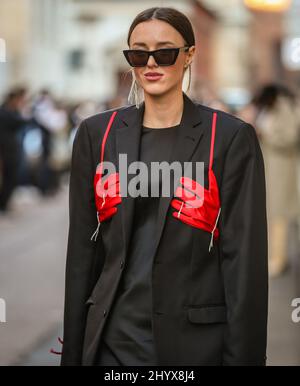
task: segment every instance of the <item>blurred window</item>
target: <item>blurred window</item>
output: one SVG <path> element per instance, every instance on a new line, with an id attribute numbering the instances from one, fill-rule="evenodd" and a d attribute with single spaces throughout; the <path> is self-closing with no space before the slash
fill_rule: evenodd
<path id="1" fill-rule="evenodd" d="M 68 55 L 68 65 L 71 71 L 77 71 L 83 68 L 84 62 L 84 51 L 81 49 L 75 49 L 71 51 L 70 51 Z"/>

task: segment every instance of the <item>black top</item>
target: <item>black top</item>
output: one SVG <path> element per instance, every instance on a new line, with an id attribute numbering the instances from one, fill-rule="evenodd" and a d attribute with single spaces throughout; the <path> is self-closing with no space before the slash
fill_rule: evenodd
<path id="1" fill-rule="evenodd" d="M 160 162 L 169 160 L 176 129 L 179 125 L 161 129 L 142 127 L 139 161 L 144 162 L 148 167 L 148 178 L 144 179 L 140 178 L 140 191 L 149 192 L 148 197 L 142 197 L 142 193 L 135 200 L 135 206 L 132 230 L 126 265 L 114 303 L 103 332 L 103 339 L 120 363 L 125 366 L 143 365 L 150 366 L 156 364 L 156 358 L 152 330 L 152 265 L 154 254 L 154 245 L 159 199 L 161 192 L 161 177 L 151 180 L 150 165 L 151 161 Z M 151 197 L 151 186 L 159 190 L 159 194 L 153 194 L 157 197 Z"/>

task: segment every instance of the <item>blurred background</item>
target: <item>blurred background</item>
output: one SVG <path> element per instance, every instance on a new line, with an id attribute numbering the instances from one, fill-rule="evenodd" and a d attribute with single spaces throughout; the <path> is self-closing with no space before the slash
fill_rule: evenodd
<path id="1" fill-rule="evenodd" d="M 299 157 L 300 147 L 300 0 L 174 0 L 170 1 L 118 0 L 0 0 L 0 300 L 0 365 L 59 365 L 60 356 L 50 353 L 50 348 L 60 352 L 61 346 L 57 337 L 62 335 L 65 260 L 68 226 L 68 181 L 73 138 L 82 119 L 97 112 L 127 104 L 131 78 L 121 50 L 127 48 L 126 35 L 133 18 L 142 10 L 155 6 L 172 6 L 184 12 L 192 21 L 197 41 L 197 51 L 192 70 L 192 87 L 190 97 L 204 104 L 232 113 L 254 125 L 260 141 L 265 161 L 267 186 L 269 241 L 270 295 L 268 365 L 300 365 L 300 312 L 296 308 L 300 303 Z"/>

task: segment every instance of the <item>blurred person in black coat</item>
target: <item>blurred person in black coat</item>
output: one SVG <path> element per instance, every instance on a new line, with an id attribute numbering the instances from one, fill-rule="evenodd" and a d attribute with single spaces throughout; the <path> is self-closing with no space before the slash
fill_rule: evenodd
<path id="1" fill-rule="evenodd" d="M 17 137 L 18 131 L 28 122 L 22 117 L 21 112 L 26 102 L 26 89 L 21 88 L 10 91 L 0 109 L 0 171 L 2 182 L 0 185 L 0 210 L 3 212 L 7 210 L 9 201 L 10 198 L 16 185 L 18 165 L 19 158 L 21 149 Z"/>

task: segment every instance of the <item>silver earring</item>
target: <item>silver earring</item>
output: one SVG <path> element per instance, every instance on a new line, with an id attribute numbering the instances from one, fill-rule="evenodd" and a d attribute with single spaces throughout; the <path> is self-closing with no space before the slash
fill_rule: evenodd
<path id="1" fill-rule="evenodd" d="M 132 72 L 132 82 L 130 90 L 128 97 L 128 102 L 131 104 L 135 104 L 137 109 L 138 107 L 139 109 L 140 102 L 141 104 L 139 89 L 138 84 L 135 77 L 133 70 Z"/>

